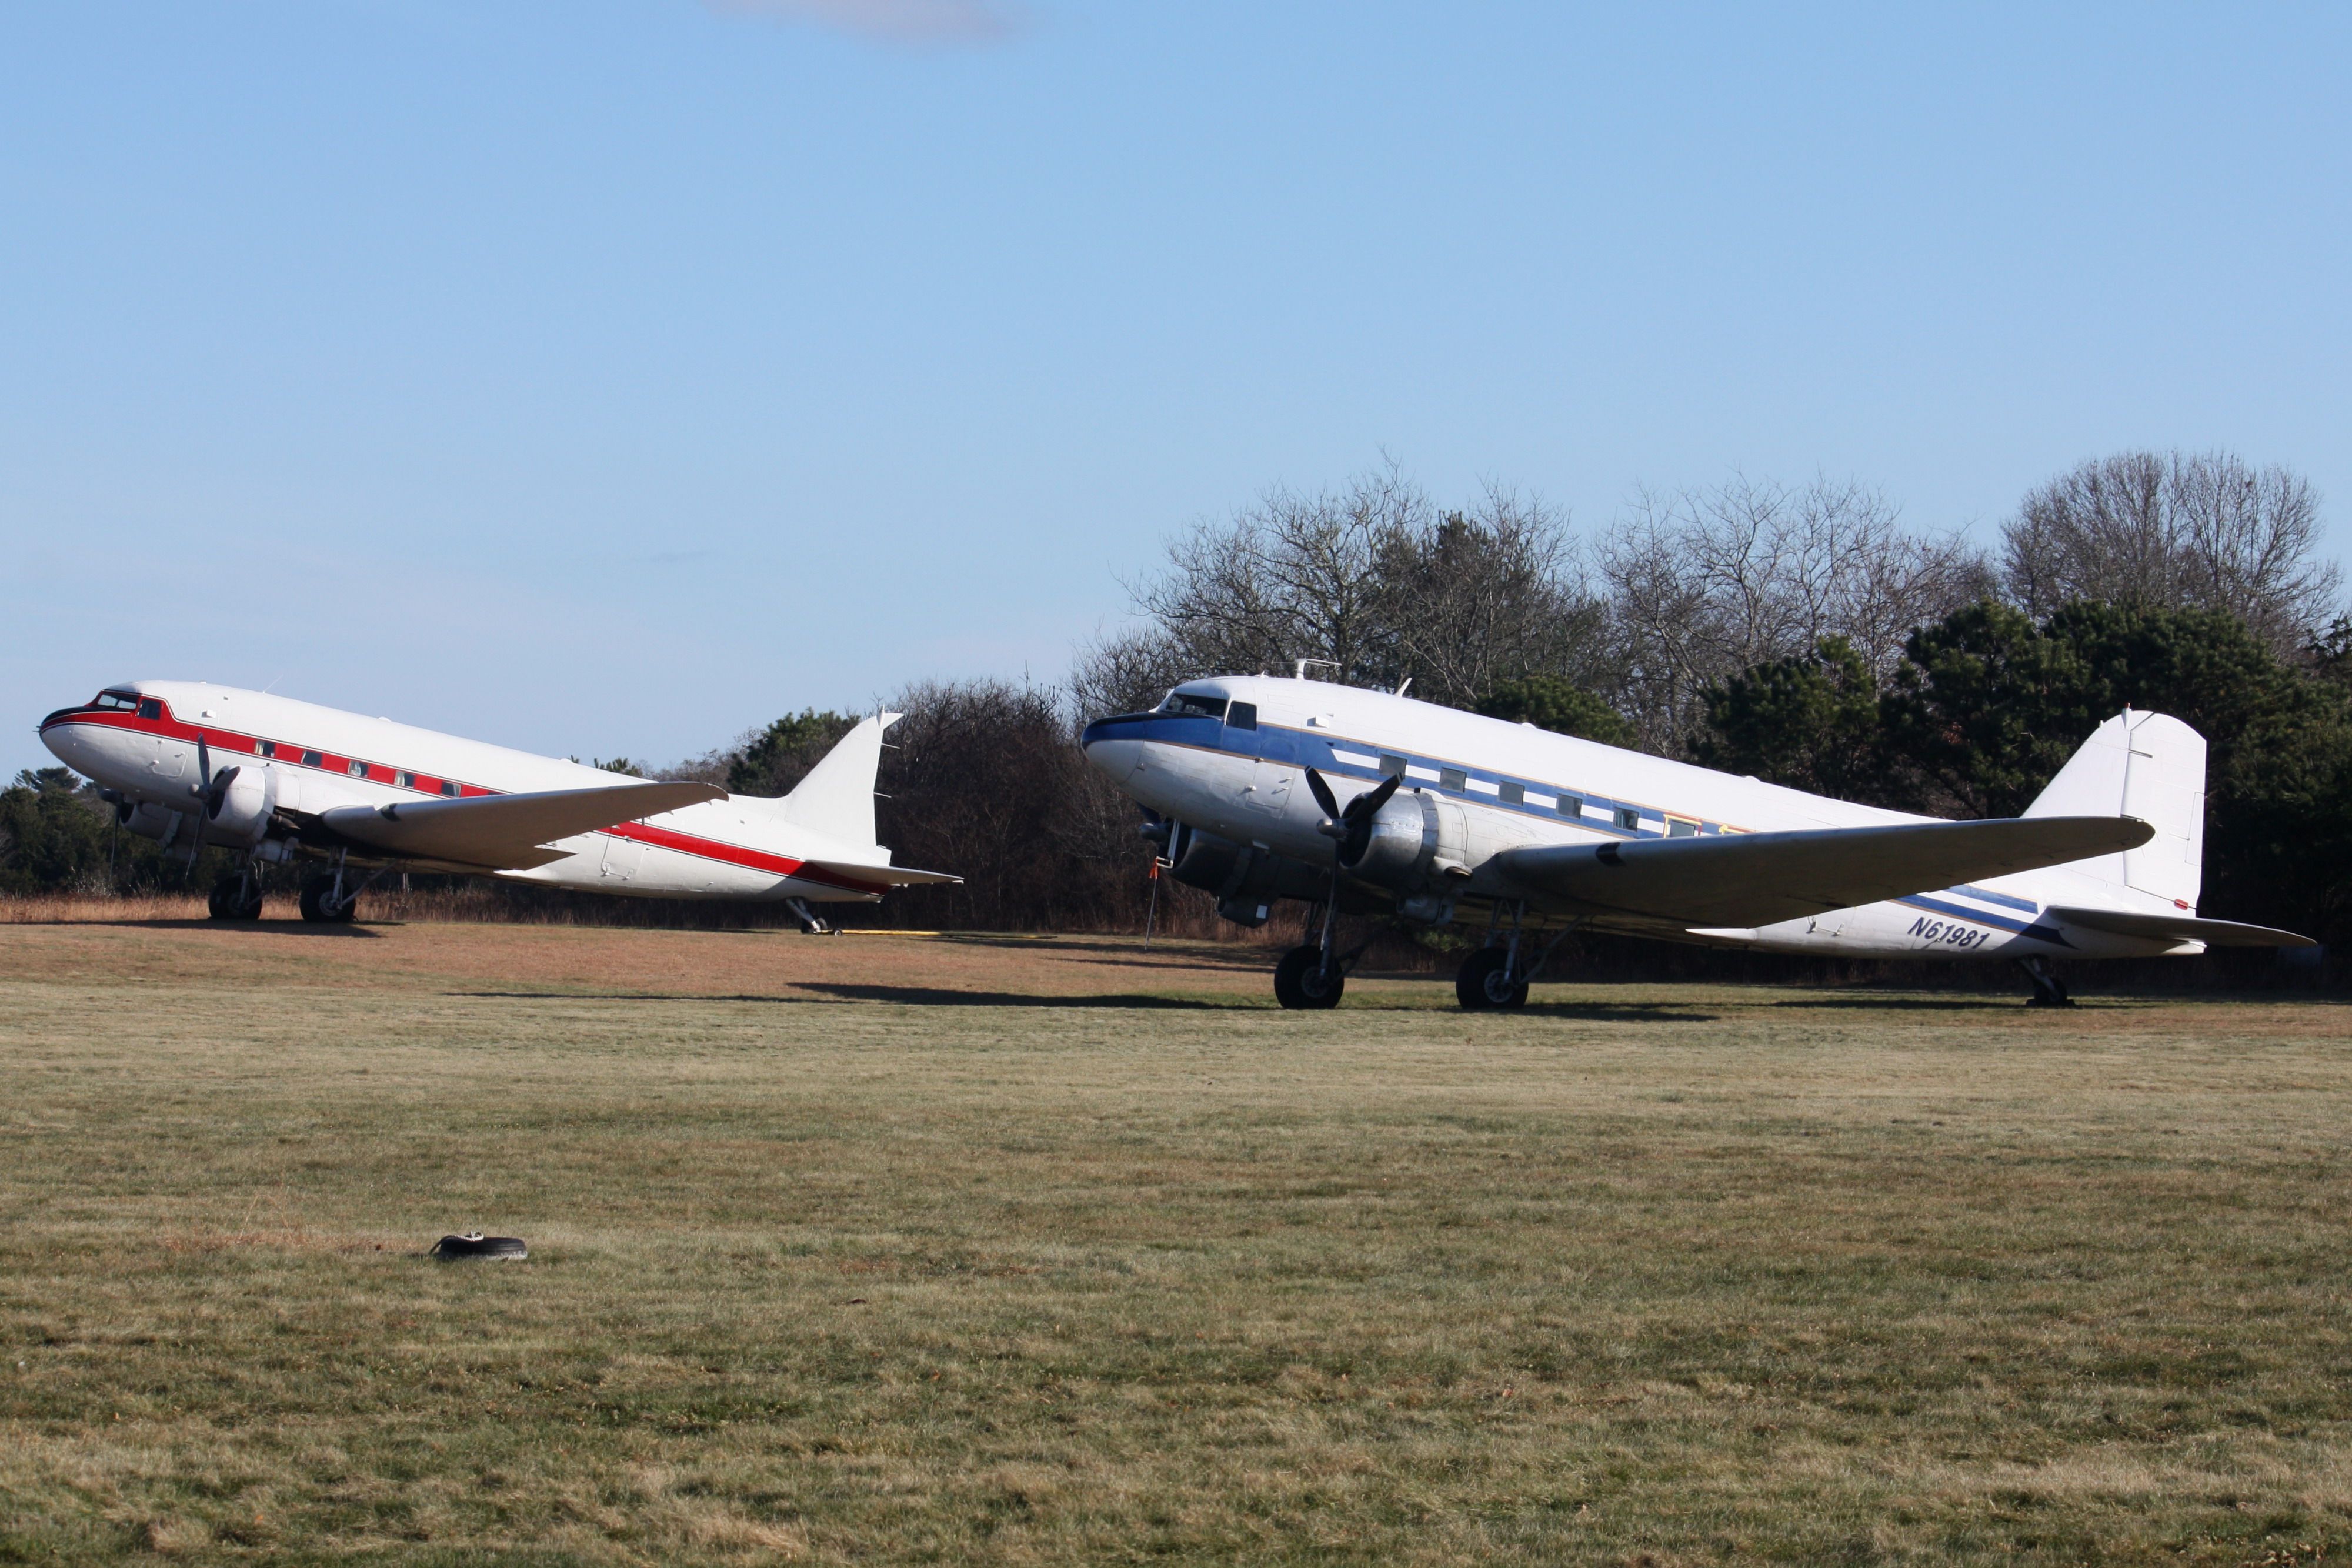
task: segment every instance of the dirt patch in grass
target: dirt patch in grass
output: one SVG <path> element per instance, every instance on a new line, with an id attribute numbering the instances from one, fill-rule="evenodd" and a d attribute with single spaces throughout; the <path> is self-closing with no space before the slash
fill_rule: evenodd
<path id="1" fill-rule="evenodd" d="M 2352 1062 L 2341 1005 L 2115 1001 L 2057 1016 L 1992 999 L 1719 989 L 1547 987 L 1525 1016 L 1461 1016 L 1428 979 L 1370 980 L 1335 1015 L 1265 1008 L 1263 954 L 1116 943 L 412 925 L 343 935 L 162 925 L 0 930 L 0 1555 L 698 1561 L 2152 1562 L 2335 1562 L 2352 1541 L 2352 1321 L 2342 1275 Z M 442 1232 L 476 1225 L 530 1240 L 528 1264 L 439 1266 L 418 1256 Z"/>

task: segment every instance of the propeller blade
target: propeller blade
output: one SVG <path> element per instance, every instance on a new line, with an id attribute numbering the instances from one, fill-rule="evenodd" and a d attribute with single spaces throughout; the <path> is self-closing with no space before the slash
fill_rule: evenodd
<path id="1" fill-rule="evenodd" d="M 1391 773 L 1378 786 L 1350 802 L 1349 811 L 1351 816 L 1360 811 L 1364 816 L 1368 817 L 1377 813 L 1397 791 L 1402 781 L 1402 775 Z"/>
<path id="2" fill-rule="evenodd" d="M 1334 794 L 1327 782 L 1316 769 L 1307 766 L 1305 771 L 1311 793 L 1326 816 L 1338 820 L 1343 815 Z"/>
<path id="3" fill-rule="evenodd" d="M 224 805 L 228 789 L 241 770 L 234 765 L 223 769 L 213 777 L 205 795 L 208 818 L 217 818 Z"/>
<path id="4" fill-rule="evenodd" d="M 212 774 L 208 747 L 202 731 L 198 731 L 196 737 L 199 769 L 199 784 L 196 792 L 199 795 L 209 795 Z"/>

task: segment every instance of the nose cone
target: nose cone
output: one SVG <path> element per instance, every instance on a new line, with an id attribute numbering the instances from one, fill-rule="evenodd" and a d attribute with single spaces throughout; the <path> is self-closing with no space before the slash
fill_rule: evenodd
<path id="1" fill-rule="evenodd" d="M 46 747 L 62 763 L 87 775 L 92 772 L 89 764 L 91 749 L 89 727 L 68 721 L 77 710 L 63 710 L 47 716 L 39 729 L 39 735 Z"/>
<path id="2" fill-rule="evenodd" d="M 1113 715 L 1089 723 L 1081 733 L 1081 747 L 1089 763 L 1113 778 L 1126 779 L 1142 760 L 1143 747 L 1151 737 L 1161 716 L 1150 713 Z"/>

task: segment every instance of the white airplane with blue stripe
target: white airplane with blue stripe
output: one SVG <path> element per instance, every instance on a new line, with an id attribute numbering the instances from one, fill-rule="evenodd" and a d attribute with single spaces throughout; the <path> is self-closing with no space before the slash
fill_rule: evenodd
<path id="1" fill-rule="evenodd" d="M 1517 1007 L 1565 935 L 1581 929 L 1801 954 L 2021 961 L 2042 1005 L 2068 1000 L 2049 960 L 2199 954 L 2210 946 L 2310 946 L 2292 931 L 2200 918 L 2205 740 L 2177 718 L 2128 710 L 2101 724 L 2021 817 L 1958 823 L 1863 805 L 1373 690 L 1260 674 L 1187 681 L 1150 711 L 1101 718 L 1083 731 L 1087 757 L 1141 805 L 1170 875 L 1213 893 L 1225 919 L 1262 926 L 1284 899 L 1307 905 L 1308 937 L 1276 966 L 1276 994 L 1286 1007 L 1336 1006 L 1355 957 L 1334 940 L 1340 912 L 1384 914 L 1423 925 L 1484 927 L 1487 939 L 1462 965 L 1456 995 L 1467 1008 Z"/>

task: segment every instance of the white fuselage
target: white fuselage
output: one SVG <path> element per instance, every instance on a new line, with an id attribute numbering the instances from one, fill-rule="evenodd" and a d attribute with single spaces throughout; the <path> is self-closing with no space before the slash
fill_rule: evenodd
<path id="1" fill-rule="evenodd" d="M 1088 759 L 1156 814 L 1314 867 L 1331 868 L 1335 851 L 1303 773 L 1311 766 L 1325 776 L 1341 802 L 1401 769 L 1406 788 L 1431 795 L 1457 862 L 1470 869 L 1433 918 L 1451 919 L 1454 900 L 1505 896 L 1475 869 L 1496 853 L 1516 847 L 1717 834 L 1860 827 L 1933 819 L 1845 802 L 1400 697 L 1328 683 L 1258 676 L 1190 682 L 1179 689 L 1254 708 L 1252 726 L 1166 710 L 1095 723 L 1086 734 Z M 2201 952 L 2201 944 L 2084 930 L 2045 913 L 2053 904 L 2175 911 L 2171 900 L 2133 891 L 2103 861 L 2050 868 L 1752 929 L 1667 931 L 1653 923 L 1592 919 L 1594 927 L 1782 952 L 1888 957 L 2138 956 Z M 1565 905 L 1538 913 L 1580 920 L 1585 912 Z"/>
<path id="2" fill-rule="evenodd" d="M 604 770 L 272 695 L 197 682 L 139 681 L 107 689 L 110 693 L 137 693 L 136 707 L 64 709 L 43 721 L 41 739 L 62 762 L 116 794 L 160 829 L 179 813 L 178 836 L 194 833 L 204 818 L 196 796 L 200 733 L 215 767 L 232 765 L 269 774 L 276 809 L 298 823 L 341 806 L 379 807 L 405 801 L 587 788 L 616 782 Z M 872 900 L 887 885 L 806 864 L 810 860 L 862 862 L 877 857 L 875 846 L 838 844 L 778 815 L 773 800 L 732 796 L 554 841 L 564 858 L 531 868 L 499 872 L 511 879 L 608 892 L 688 899 Z"/>

